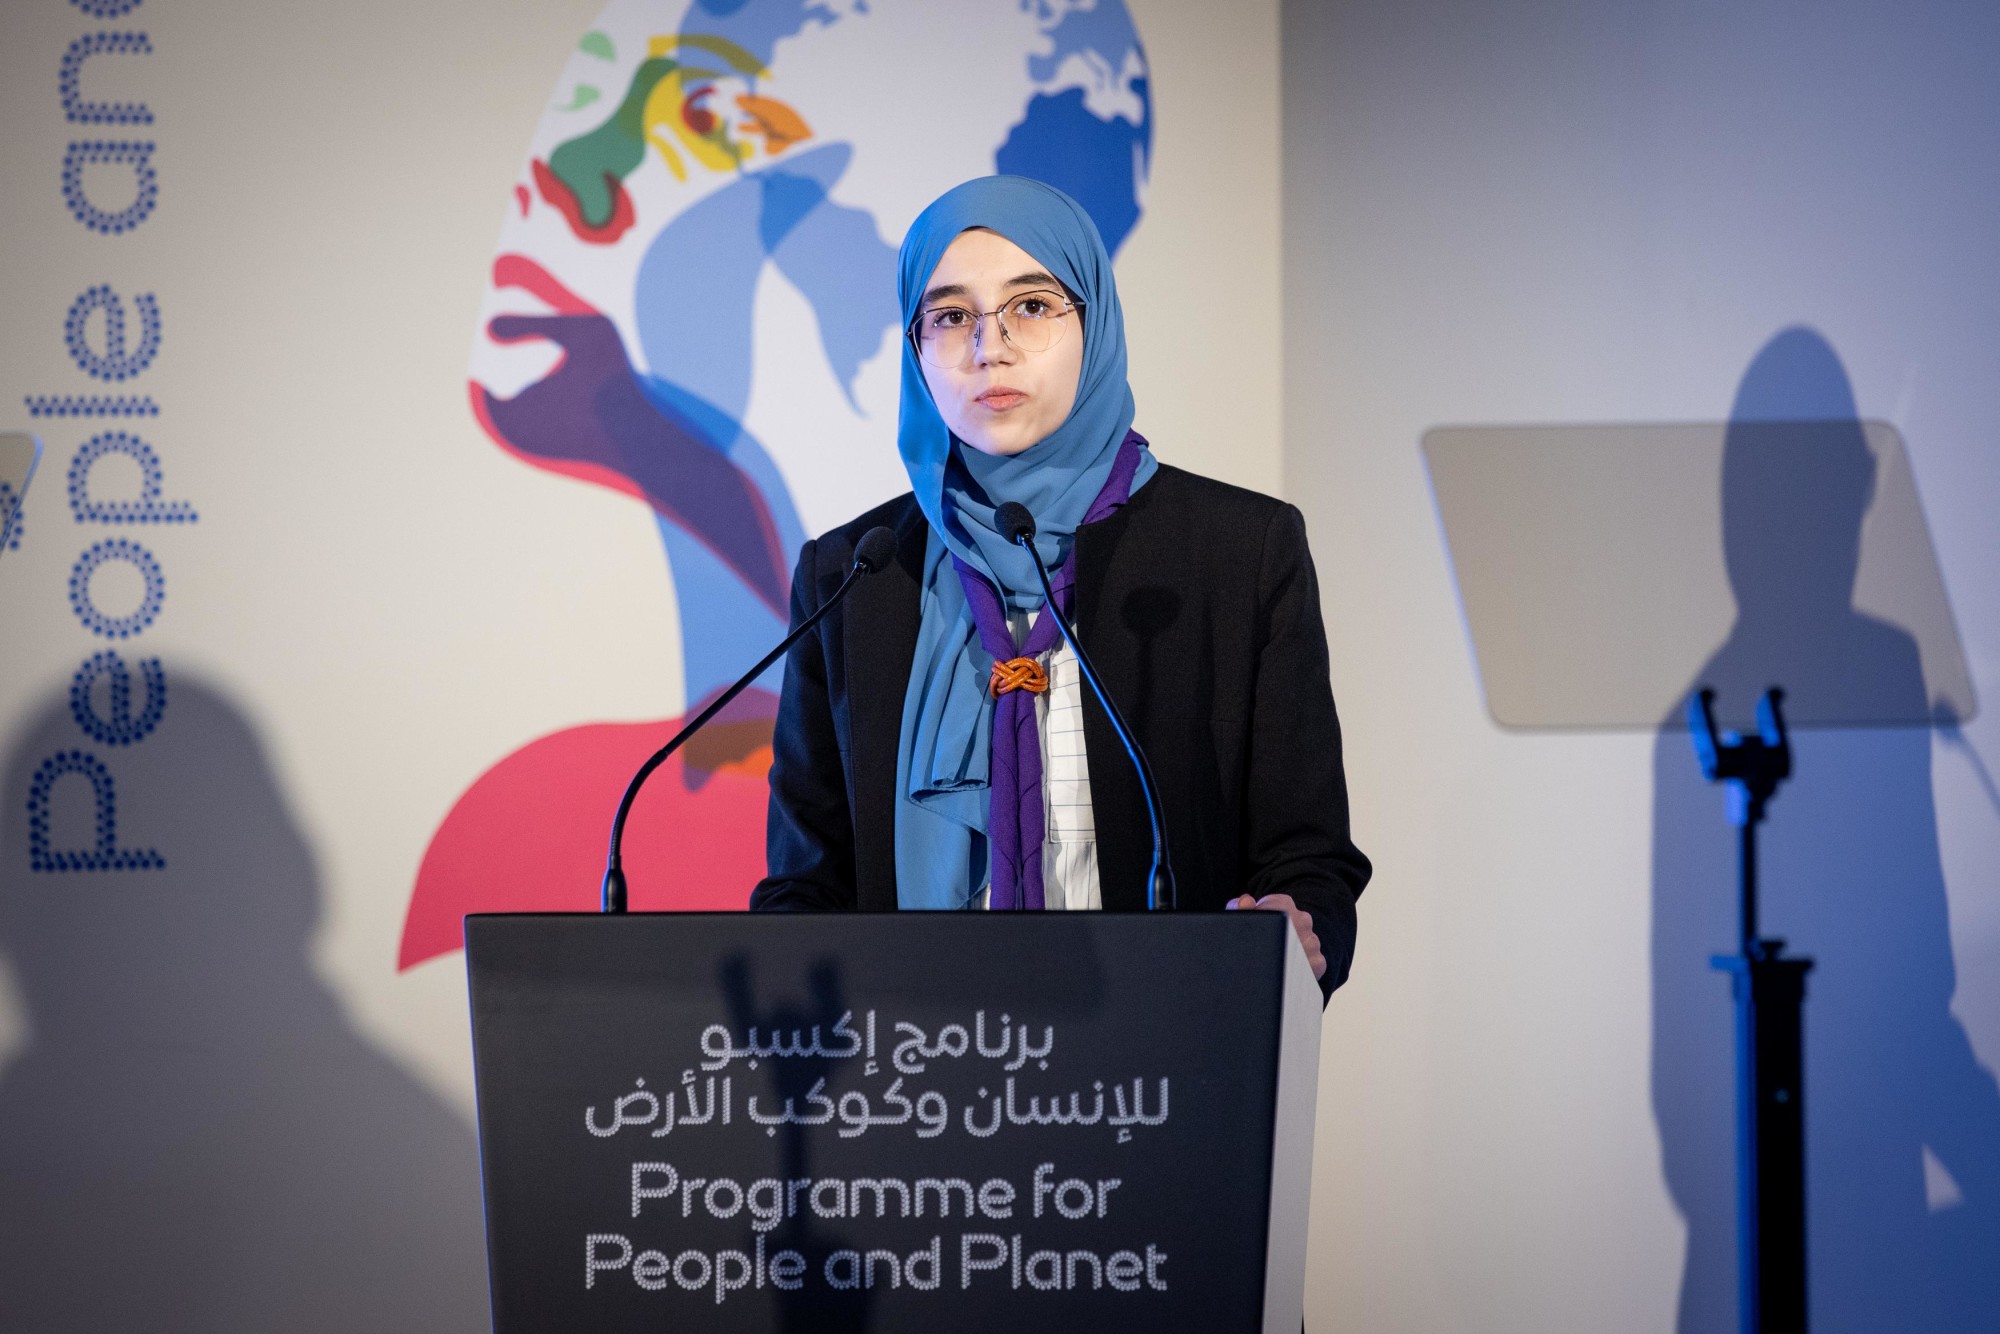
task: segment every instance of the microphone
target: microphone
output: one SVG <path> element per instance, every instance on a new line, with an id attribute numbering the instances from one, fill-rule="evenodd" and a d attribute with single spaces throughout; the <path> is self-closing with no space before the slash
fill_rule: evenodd
<path id="1" fill-rule="evenodd" d="M 1024 547 L 1032 559 L 1045 594 L 1047 614 L 1053 616 L 1084 677 L 1109 718 L 1138 775 L 1147 806 L 1153 845 L 1153 857 L 1149 878 L 1147 903 L 1149 910 L 1173 910 L 1176 906 L 1176 891 L 1165 830 L 1164 812 L 1157 783 L 1146 757 L 1075 636 L 1073 628 L 1058 606 L 1050 576 L 1033 542 L 1036 531 L 1035 519 L 1026 507 L 1016 502 L 1006 502 L 995 509 L 994 520 L 999 534 L 1009 542 Z"/>
<path id="2" fill-rule="evenodd" d="M 894 559 L 897 545 L 894 533 L 888 527 L 878 526 L 865 533 L 855 547 L 853 566 L 831 597 L 796 627 L 772 650 L 643 763 L 625 789 L 613 821 L 600 909 L 606 913 L 624 913 L 627 909 L 627 883 L 622 868 L 622 839 L 629 814 L 637 795 L 647 780 L 669 757 L 841 603 L 860 577 L 880 571 Z"/>

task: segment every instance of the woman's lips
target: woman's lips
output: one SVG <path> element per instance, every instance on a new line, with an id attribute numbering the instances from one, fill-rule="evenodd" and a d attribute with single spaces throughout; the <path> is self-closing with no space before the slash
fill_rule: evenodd
<path id="1" fill-rule="evenodd" d="M 994 387 L 978 395 L 974 401 L 989 410 L 999 412 L 1012 408 L 1027 400 L 1028 396 L 1025 392 L 1005 387 Z"/>

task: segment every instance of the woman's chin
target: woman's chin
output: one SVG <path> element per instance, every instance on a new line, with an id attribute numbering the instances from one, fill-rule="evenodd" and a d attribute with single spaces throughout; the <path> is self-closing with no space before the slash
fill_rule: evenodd
<path id="1" fill-rule="evenodd" d="M 966 444 L 981 453 L 996 457 L 1010 457 L 1024 452 L 1038 443 L 1040 438 L 1028 432 L 979 432 L 960 436 Z"/>

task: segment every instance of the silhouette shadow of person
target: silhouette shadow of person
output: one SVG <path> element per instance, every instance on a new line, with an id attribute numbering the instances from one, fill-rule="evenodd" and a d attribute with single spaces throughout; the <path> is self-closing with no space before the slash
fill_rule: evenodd
<path id="1" fill-rule="evenodd" d="M 740 1031 L 785 1032 L 832 1030 L 844 1015 L 853 1018 L 838 960 L 829 957 L 813 963 L 807 976 L 808 1002 L 780 999 L 768 1004 L 760 1002 L 751 958 L 736 955 L 726 960 L 717 978 L 734 1026 Z M 830 1283 L 774 1292 L 777 1334 L 839 1334 L 870 1329 L 875 1296 L 868 1288 L 833 1289 Z M 819 1093 L 838 1072 L 837 1061 L 822 1054 L 771 1061 L 769 1075 L 776 1092 L 773 1101 L 788 1106 Z M 815 1218 L 811 1208 L 788 1214 L 770 1236 L 772 1245 L 815 1257 L 854 1247 L 856 1241 Z M 806 1126 L 792 1121 L 777 1131 L 780 1179 L 799 1180 L 827 1174 L 814 1160 Z"/>
<path id="2" fill-rule="evenodd" d="M 0 1070 L 0 1327 L 14 1334 L 54 1331 L 468 1331 L 489 1329 L 476 1141 L 449 1108 L 358 1037 L 308 963 L 308 942 L 322 909 L 317 870 L 250 724 L 214 689 L 177 675 L 156 730 L 141 743 L 109 754 L 85 741 L 60 694 L 31 712 L 6 753 L 0 847 L 0 942 L 26 1008 L 27 1045 Z M 157 849 L 163 868 L 97 871 L 33 869 L 77 850 L 92 857 L 112 845 L 129 853 Z M 52 777 L 48 759 L 97 751 L 116 786 L 102 809 L 88 767 Z"/>
<path id="3" fill-rule="evenodd" d="M 1815 961 L 1804 1010 L 1808 1263 L 1812 1326 L 1816 1331 L 1991 1330 L 2000 1318 L 2000 1094 L 1953 1014 L 1954 968 L 1931 785 L 1927 695 L 1919 652 L 1911 634 L 1852 605 L 1863 530 L 1877 471 L 1841 360 L 1816 331 L 1792 327 L 1767 342 L 1743 376 L 1724 439 L 1721 498 L 1724 558 L 1737 605 L 1736 623 L 1689 688 L 1714 687 L 1721 726 L 1748 731 L 1758 696 L 1781 685 L 1792 726 L 1793 776 L 1774 799 L 1760 837 L 1761 930 Z M 1709 956 L 1737 952 L 1736 831 L 1726 822 L 1722 792 L 1703 781 L 1686 733 L 1682 700 L 1672 702 L 1655 743 L 1652 872 L 1652 1095 L 1666 1184 L 1688 1232 L 1676 1327 L 1685 1334 L 1736 1328 L 1738 1319 L 1734 1005 L 1727 976 L 1710 968 Z"/>

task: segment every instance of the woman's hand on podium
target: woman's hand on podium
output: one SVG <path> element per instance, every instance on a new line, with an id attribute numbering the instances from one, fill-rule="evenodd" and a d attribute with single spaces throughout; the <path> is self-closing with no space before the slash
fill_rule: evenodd
<path id="1" fill-rule="evenodd" d="M 1316 979 L 1323 978 L 1327 965 L 1309 914 L 1297 906 L 1290 894 L 1277 893 L 1254 899 L 1246 893 L 1226 904 L 1227 910 L 1252 909 L 1283 912 L 1290 918 Z"/>

